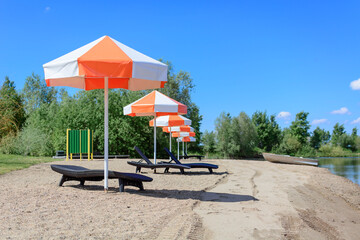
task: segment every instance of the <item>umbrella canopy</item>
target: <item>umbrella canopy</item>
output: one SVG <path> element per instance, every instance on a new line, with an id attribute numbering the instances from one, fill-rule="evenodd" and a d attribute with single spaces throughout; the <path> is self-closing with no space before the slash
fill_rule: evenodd
<path id="1" fill-rule="evenodd" d="M 176 139 L 178 140 L 176 141 L 181 142 L 196 142 L 196 138 L 192 137 L 180 137 Z"/>
<path id="2" fill-rule="evenodd" d="M 154 120 L 158 116 L 170 115 L 185 114 L 187 113 L 187 106 L 157 91 L 154 91 L 136 101 L 124 107 L 124 115 L 135 116 L 154 116 Z M 156 164 L 156 126 L 157 121 L 155 121 L 154 130 L 154 163 Z"/>
<path id="3" fill-rule="evenodd" d="M 47 86 L 68 86 L 88 90 L 105 88 L 104 78 L 108 77 L 108 88 L 120 88 L 132 90 L 142 90 L 147 89 L 162 88 L 167 80 L 167 65 L 151 58 L 107 36 L 104 36 L 86 45 L 56 59 L 43 65 L 44 69 Z"/>
<path id="4" fill-rule="evenodd" d="M 155 121 L 156 126 L 160 127 L 175 126 L 191 125 L 191 120 L 183 116 L 177 115 L 171 115 L 169 116 L 161 116 L 156 118 Z M 149 126 L 154 126 L 154 120 L 151 120 L 149 124 L 151 125 Z"/>
<path id="5" fill-rule="evenodd" d="M 173 134 L 172 132 L 172 137 L 193 137 L 195 136 L 195 132 L 174 132 Z"/>
<path id="6" fill-rule="evenodd" d="M 153 120 L 150 121 L 150 126 L 154 126 L 154 122 L 157 127 L 171 127 L 176 126 L 191 125 L 191 120 L 185 117 L 178 115 L 170 115 L 166 116 L 161 116 L 156 118 L 155 121 Z M 172 150 L 171 139 L 171 131 L 168 132 L 170 132 L 169 141 L 169 145 L 170 151 Z"/>
<path id="7" fill-rule="evenodd" d="M 167 65 L 138 52 L 115 40 L 107 36 L 103 37 L 43 65 L 47 86 L 65 86 L 78 88 L 86 90 L 99 89 L 104 89 L 104 188 L 106 192 L 108 188 L 108 88 L 120 88 L 132 90 L 140 90 L 158 88 L 162 88 L 167 80 Z"/>
<path id="8" fill-rule="evenodd" d="M 182 142 L 183 144 L 183 157 L 184 155 L 184 142 L 186 142 L 186 154 L 187 152 L 187 142 L 196 142 L 196 138 L 192 137 L 179 137 L 178 139 L 177 137 L 178 147 L 178 151 L 179 153 L 179 142 Z M 179 158 L 179 154 L 178 153 L 178 158 Z"/>
<path id="9" fill-rule="evenodd" d="M 157 116 L 185 114 L 187 113 L 187 106 L 159 92 L 155 90 L 149 94 L 130 104 L 124 107 L 124 115 L 135 116 Z"/>
<path id="10" fill-rule="evenodd" d="M 168 132 L 166 133 L 175 132 L 194 132 L 194 128 L 193 128 L 190 126 L 176 126 L 172 127 L 163 127 L 163 132 Z"/>

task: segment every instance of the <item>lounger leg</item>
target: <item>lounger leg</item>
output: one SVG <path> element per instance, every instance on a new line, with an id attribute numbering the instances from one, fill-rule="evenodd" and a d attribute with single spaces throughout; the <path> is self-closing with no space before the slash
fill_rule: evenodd
<path id="1" fill-rule="evenodd" d="M 136 173 L 140 172 L 138 173 L 140 173 L 141 171 L 141 167 L 136 167 Z"/>
<path id="2" fill-rule="evenodd" d="M 84 186 L 85 180 L 80 180 L 80 185 L 83 186 Z"/>
<path id="3" fill-rule="evenodd" d="M 59 183 L 59 186 L 62 186 L 63 184 L 67 179 L 64 175 L 63 175 Z"/>
<path id="4" fill-rule="evenodd" d="M 210 173 L 214 173 L 213 172 L 212 168 L 208 168 Z"/>
<path id="5" fill-rule="evenodd" d="M 180 173 L 185 174 L 185 172 L 183 168 L 179 170 L 182 172 Z"/>
<path id="6" fill-rule="evenodd" d="M 164 173 L 169 173 L 169 168 L 165 168 Z"/>
<path id="7" fill-rule="evenodd" d="M 123 180 L 119 178 L 119 192 L 124 192 L 124 181 Z"/>
<path id="8" fill-rule="evenodd" d="M 138 186 L 141 191 L 144 191 L 143 183 L 141 182 L 140 183 L 139 181 Z"/>

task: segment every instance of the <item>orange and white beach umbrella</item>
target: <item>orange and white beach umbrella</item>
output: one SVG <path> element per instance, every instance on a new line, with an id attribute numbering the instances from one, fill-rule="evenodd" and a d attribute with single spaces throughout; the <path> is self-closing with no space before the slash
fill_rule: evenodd
<path id="1" fill-rule="evenodd" d="M 192 137 L 179 137 L 178 139 L 177 137 L 178 147 L 178 153 L 179 151 L 179 142 L 182 142 L 183 144 L 183 156 L 185 155 L 184 152 L 184 141 L 186 144 L 186 154 L 187 152 L 187 142 L 196 142 L 196 138 Z M 179 159 L 179 154 L 178 157 Z"/>
<path id="2" fill-rule="evenodd" d="M 167 78 L 167 65 L 149 57 L 107 36 L 103 37 L 43 65 L 47 86 L 67 86 L 86 90 L 99 89 L 104 89 L 104 188 L 106 192 L 108 188 L 108 88 L 120 88 L 132 90 L 141 90 L 159 88 L 163 88 Z"/>
<path id="3" fill-rule="evenodd" d="M 163 132 L 168 132 L 166 133 L 175 132 L 194 132 L 194 128 L 193 128 L 190 126 L 176 126 L 172 127 L 163 127 Z"/>
<path id="4" fill-rule="evenodd" d="M 150 121 L 150 126 L 154 126 L 154 122 L 157 127 L 171 127 L 176 126 L 191 125 L 191 120 L 183 116 L 177 115 L 169 115 L 167 116 L 163 116 L 157 117 L 157 118 Z M 169 140 L 169 144 L 170 150 L 171 152 L 171 131 L 170 133 Z"/>
<path id="5" fill-rule="evenodd" d="M 161 93 L 157 91 L 154 91 L 136 101 L 124 107 L 124 115 L 135 116 L 154 116 L 154 120 L 158 116 L 170 115 L 185 114 L 187 113 L 187 106 Z M 157 121 L 155 121 L 154 130 L 154 163 L 156 164 L 156 126 Z"/>
<path id="6" fill-rule="evenodd" d="M 172 135 L 172 137 L 179 137 L 177 138 L 182 137 L 193 137 L 195 136 L 195 132 L 173 132 Z"/>
<path id="7" fill-rule="evenodd" d="M 195 132 L 174 132 L 173 134 L 172 132 L 172 137 L 177 137 L 178 149 L 178 160 L 179 158 L 179 143 L 182 142 L 183 144 L 182 143 L 183 153 L 183 157 L 184 155 L 184 142 L 186 142 L 181 139 L 184 139 L 186 136 L 186 138 L 193 137 L 195 136 Z"/>
<path id="8" fill-rule="evenodd" d="M 180 137 L 176 139 L 178 140 L 176 141 L 181 142 L 196 142 L 196 138 L 192 137 Z"/>
<path id="9" fill-rule="evenodd" d="M 187 113 L 187 106 L 159 92 L 155 90 L 145 96 L 134 102 L 124 107 L 124 115 L 135 116 L 157 116 L 185 114 Z"/>
<path id="10" fill-rule="evenodd" d="M 187 125 L 183 126 L 177 126 L 167 127 L 163 127 L 163 132 L 165 132 L 169 133 L 169 147 L 171 153 L 171 151 L 172 147 L 171 140 L 172 135 L 171 137 L 172 132 L 192 132 L 195 130 L 190 126 L 186 126 Z M 189 120 L 190 122 L 192 121 L 190 120 Z"/>
<path id="11" fill-rule="evenodd" d="M 191 125 L 191 120 L 183 116 L 177 115 L 171 115 L 167 116 L 161 116 L 156 118 L 155 120 L 155 124 L 157 127 L 180 126 L 187 125 Z M 154 120 L 152 120 L 149 122 L 150 126 L 154 126 Z"/>
<path id="12" fill-rule="evenodd" d="M 149 57 L 107 36 L 104 36 L 96 40 L 65 55 L 43 65 L 44 69 L 47 86 L 68 86 L 88 90 L 105 88 L 105 83 L 104 78 L 108 78 L 108 88 L 120 88 L 132 90 L 140 90 L 162 88 L 167 80 L 167 65 Z"/>

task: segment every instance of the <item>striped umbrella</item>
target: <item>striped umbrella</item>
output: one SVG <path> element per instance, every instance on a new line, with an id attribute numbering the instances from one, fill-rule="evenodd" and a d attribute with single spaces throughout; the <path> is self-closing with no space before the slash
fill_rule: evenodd
<path id="1" fill-rule="evenodd" d="M 192 137 L 181 137 L 177 138 L 177 140 L 178 144 L 180 142 L 186 143 L 186 148 L 185 148 L 186 150 L 186 154 L 187 152 L 187 142 L 196 142 L 196 138 Z M 184 156 L 184 153 L 183 154 Z"/>
<path id="2" fill-rule="evenodd" d="M 183 116 L 177 115 L 171 115 L 167 116 L 161 116 L 156 118 L 155 121 L 155 125 L 158 127 L 169 127 L 176 126 L 191 125 L 191 120 Z M 154 119 L 149 122 L 150 126 L 154 126 Z"/>
<path id="3" fill-rule="evenodd" d="M 171 137 L 172 132 L 192 132 L 195 130 L 190 126 L 175 126 L 173 127 L 163 127 L 163 132 L 165 132 L 169 133 L 169 143 L 170 153 L 171 151 L 172 146 L 171 142 L 171 139 L 172 135 Z"/>
<path id="4" fill-rule="evenodd" d="M 176 139 L 178 140 L 176 141 L 181 142 L 196 142 L 196 138 L 192 137 L 180 137 Z"/>
<path id="5" fill-rule="evenodd" d="M 173 127 L 163 127 L 163 132 L 168 132 L 166 133 L 175 132 L 194 132 L 194 128 L 193 128 L 190 126 L 177 126 Z"/>
<path id="6" fill-rule="evenodd" d="M 193 137 L 195 136 L 195 132 L 175 132 L 171 134 L 173 138 L 174 137 L 180 138 L 183 137 Z M 178 142 L 178 159 L 179 157 L 179 140 Z M 183 144 L 183 157 L 184 155 L 184 142 Z"/>
<path id="7" fill-rule="evenodd" d="M 195 132 L 173 132 L 172 135 L 172 137 L 193 137 L 195 136 Z"/>
<path id="8" fill-rule="evenodd" d="M 104 188 L 106 192 L 108 188 L 108 88 L 120 88 L 132 90 L 139 90 L 159 88 L 163 88 L 167 78 L 167 65 L 153 59 L 107 36 L 103 37 L 43 65 L 47 86 L 64 86 L 73 87 L 86 90 L 99 89 L 104 89 Z"/>
<path id="9" fill-rule="evenodd" d="M 170 115 L 166 116 L 161 116 L 156 118 L 155 121 L 155 125 L 159 127 L 171 127 L 176 126 L 191 125 L 191 120 L 183 116 L 177 115 Z M 171 152 L 171 133 L 170 131 L 169 142 L 170 150 Z M 154 126 L 154 120 L 151 120 L 149 124 L 151 125 L 149 126 Z"/>
<path id="10" fill-rule="evenodd" d="M 124 107 L 124 114 L 131 116 L 154 116 L 154 120 L 158 116 L 170 115 L 187 114 L 187 106 L 170 98 L 167 96 L 157 91 L 154 91 L 149 94 L 138 100 Z M 154 162 L 156 165 L 156 129 L 157 119 L 154 126 Z"/>

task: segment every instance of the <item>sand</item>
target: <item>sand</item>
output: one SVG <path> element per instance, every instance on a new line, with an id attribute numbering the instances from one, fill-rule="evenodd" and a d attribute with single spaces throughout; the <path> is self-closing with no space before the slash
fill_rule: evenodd
<path id="1" fill-rule="evenodd" d="M 36 165 L 26 169 L 5 174 L 0 176 L 0 239 L 360 239 L 360 187 L 346 179 L 332 174 L 325 169 L 313 167 L 277 164 L 262 161 L 240 160 L 206 160 L 202 161 L 220 165 L 214 174 L 199 170 L 191 170 L 187 175 L 182 175 L 176 170 L 172 170 L 170 174 L 157 173 L 144 169 L 142 174 L 153 178 L 152 182 L 144 184 L 145 191 L 139 191 L 134 187 L 126 187 L 123 193 L 118 192 L 118 180 L 109 180 L 109 191 L 106 195 L 103 190 L 103 182 L 86 182 L 85 187 L 81 187 L 74 181 L 65 183 L 63 187 L 57 187 L 61 175 L 51 170 L 50 163 Z M 116 171 L 135 172 L 135 167 L 128 165 L 125 160 L 109 160 L 109 168 Z M 101 169 L 104 165 L 102 160 L 86 161 L 55 162 L 57 163 L 78 165 L 93 169 Z M 191 159 L 183 162 L 196 162 L 199 160 Z"/>

